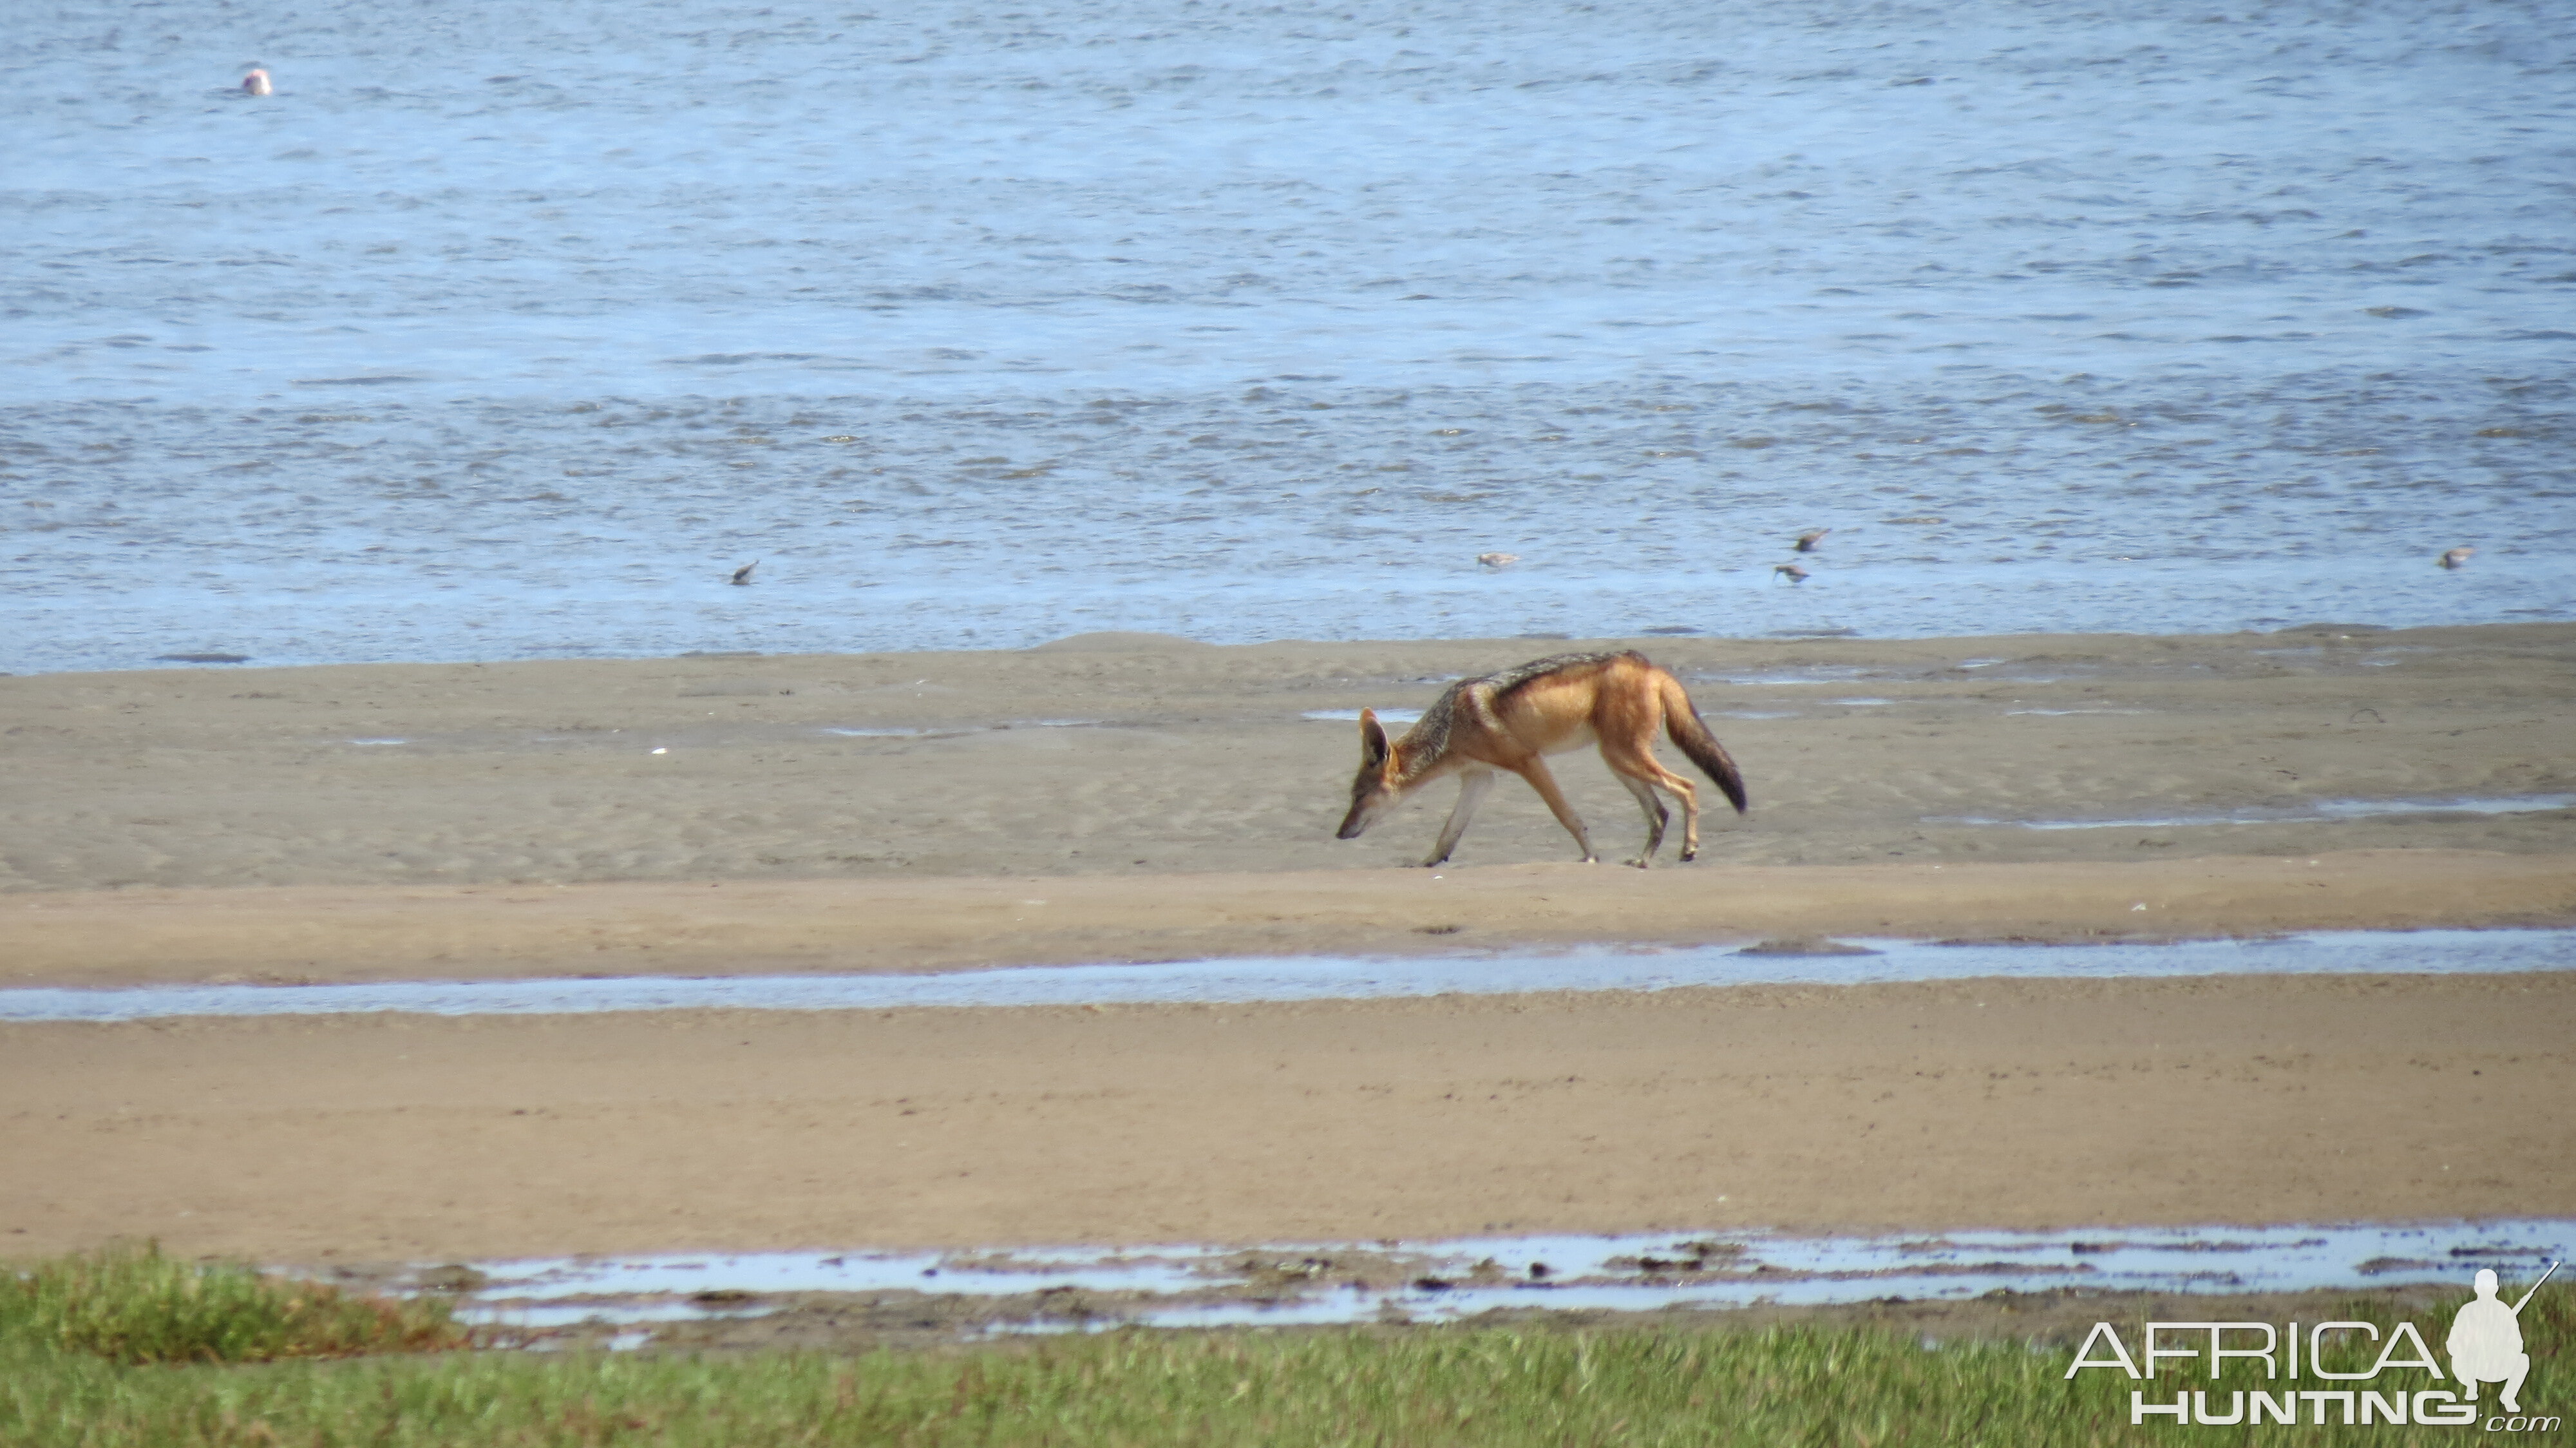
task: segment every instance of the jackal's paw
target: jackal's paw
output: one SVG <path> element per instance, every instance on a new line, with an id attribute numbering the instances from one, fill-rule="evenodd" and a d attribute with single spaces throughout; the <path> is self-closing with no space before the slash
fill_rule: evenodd
<path id="1" fill-rule="evenodd" d="M 1685 863 L 1692 862 L 1697 858 L 1698 852 L 1695 848 L 1683 850 L 1680 854 L 1680 860 Z"/>
<path id="2" fill-rule="evenodd" d="M 1623 862 L 1629 866 L 1642 870 L 1650 868 L 1651 864 L 1650 858 L 1641 856 Z"/>

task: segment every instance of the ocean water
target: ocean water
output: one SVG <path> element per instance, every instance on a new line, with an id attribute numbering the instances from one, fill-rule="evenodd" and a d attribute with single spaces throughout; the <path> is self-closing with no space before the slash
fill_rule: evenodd
<path id="1" fill-rule="evenodd" d="M 2393 625 L 2576 618 L 2576 11 L 2553 3 L 1932 6 L 1833 0 L 1338 3 L 576 0 L 549 6 L 43 2 L 12 6 L 0 78 L 0 671 L 142 667 L 171 652 L 239 652 L 263 663 L 1019 646 L 1096 628 L 1158 629 L 1213 641 L 1560 634 L 2228 630 L 2330 620 Z M 1796 532 L 1824 527 L 1803 585 L 1774 574 Z M 252 61 L 276 75 L 271 98 L 232 89 Z"/>

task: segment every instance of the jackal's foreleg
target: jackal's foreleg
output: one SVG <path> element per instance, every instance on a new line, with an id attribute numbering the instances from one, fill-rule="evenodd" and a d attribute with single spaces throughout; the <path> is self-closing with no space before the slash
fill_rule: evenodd
<path id="1" fill-rule="evenodd" d="M 1582 851 L 1582 863 L 1597 863 L 1597 857 L 1589 841 L 1587 829 L 1568 802 L 1542 759 L 1533 756 L 1515 769 L 1539 793 L 1561 825 L 1573 835 Z"/>
<path id="2" fill-rule="evenodd" d="M 1627 775 L 1616 775 L 1618 779 L 1638 801 L 1644 813 L 1648 829 L 1647 839 L 1639 856 L 1628 863 L 1642 869 L 1649 867 L 1663 840 L 1669 819 L 1669 811 L 1649 784 Z"/>
<path id="3" fill-rule="evenodd" d="M 1495 781 L 1492 770 L 1478 769 L 1462 774 L 1458 799 L 1440 833 L 1431 855 L 1421 862 L 1423 867 L 1438 866 L 1449 859 L 1482 800 Z"/>

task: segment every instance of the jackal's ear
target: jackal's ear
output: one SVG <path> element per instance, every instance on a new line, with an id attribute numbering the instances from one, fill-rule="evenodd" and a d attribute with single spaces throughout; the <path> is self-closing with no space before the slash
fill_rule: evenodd
<path id="1" fill-rule="evenodd" d="M 1383 764 L 1391 750 L 1387 734 L 1371 709 L 1364 708 L 1361 712 L 1359 722 L 1364 758 L 1371 765 Z"/>

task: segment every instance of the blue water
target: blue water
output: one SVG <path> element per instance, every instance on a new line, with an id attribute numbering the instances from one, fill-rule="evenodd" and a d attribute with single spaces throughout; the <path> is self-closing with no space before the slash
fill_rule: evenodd
<path id="1" fill-rule="evenodd" d="M 2341 1223 L 2023 1232 L 1979 1231 L 1875 1237 L 1800 1237 L 1764 1231 L 1465 1239 L 1413 1242 L 1275 1244 L 1250 1251 L 1168 1245 L 1107 1251 L 1058 1248 L 967 1253 L 781 1252 L 498 1261 L 478 1264 L 490 1279 L 462 1301 L 465 1320 L 543 1329 L 587 1322 L 637 1323 L 765 1313 L 776 1303 L 714 1306 L 675 1299 L 694 1293 L 915 1292 L 997 1297 L 1066 1288 L 1153 1294 L 1127 1303 L 1085 1305 L 1108 1316 L 1087 1326 L 1343 1323 L 1377 1319 L 1391 1307 L 1420 1320 L 1462 1320 L 1496 1308 L 1621 1311 L 1847 1303 L 1892 1298 L 1937 1300 L 2070 1289 L 2094 1292 L 2231 1293 L 2383 1288 L 2415 1282 L 2467 1288 L 2480 1268 L 2500 1269 L 2510 1295 L 2569 1253 L 2576 1222 L 2531 1218 L 2407 1225 Z M 1313 1263 L 1351 1257 L 1400 1267 L 1412 1284 L 1355 1293 Z M 1312 1282 L 1266 1286 L 1277 1302 L 1207 1292 L 1237 1285 L 1262 1266 L 1312 1272 Z"/>
<path id="2" fill-rule="evenodd" d="M 2576 239 L 2576 11 L 2546 3 L 2106 9 L 2059 5 L 1289 3 L 863 7 L 852 0 L 221 4 L 16 6 L 0 92 L 0 671 L 133 667 L 175 651 L 238 651 L 262 662 L 1014 646 L 1095 628 L 1153 628 L 1216 641 L 1560 633 L 2235 629 L 2324 620 L 2400 624 L 2576 617 Z M 1804 585 L 1774 579 L 1793 533 L 1831 526 Z M 231 89 L 253 60 L 277 76 L 268 99 Z"/>
<path id="3" fill-rule="evenodd" d="M 826 1010 L 961 1007 L 969 1008 L 1362 999 L 1579 990 L 1645 990 L 1789 983 L 1839 985 L 1986 978 L 2139 978 L 2218 975 L 2495 973 L 2576 970 L 2576 930 L 2426 930 L 2319 932 L 2284 937 L 2077 945 L 1946 943 L 1880 939 L 1857 942 L 1861 954 L 1750 954 L 1733 945 L 1414 957 L 1279 957 L 1017 968 L 912 974 L 561 978 L 471 981 L 394 981 L 292 986 L 236 985 L 0 989 L 0 1021 L 120 1021 L 185 1016 L 262 1016 L 403 1012 L 437 1015 L 563 1014 L 691 1009 Z"/>

